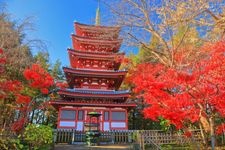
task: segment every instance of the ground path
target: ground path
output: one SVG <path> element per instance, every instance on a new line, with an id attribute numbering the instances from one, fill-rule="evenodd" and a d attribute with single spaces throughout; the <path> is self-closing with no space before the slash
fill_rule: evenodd
<path id="1" fill-rule="evenodd" d="M 117 149 L 124 150 L 132 150 L 132 145 L 111 145 L 113 144 L 109 145 L 93 146 L 89 147 L 86 145 L 74 145 L 60 144 L 56 144 L 54 150 L 113 150 Z"/>

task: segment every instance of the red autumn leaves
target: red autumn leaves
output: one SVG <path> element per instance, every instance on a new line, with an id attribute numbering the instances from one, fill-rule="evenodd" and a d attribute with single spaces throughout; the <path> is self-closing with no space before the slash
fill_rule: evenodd
<path id="1" fill-rule="evenodd" d="M 205 55 L 200 59 L 198 60 L 196 64 L 181 69 L 176 67 L 168 67 L 161 64 L 139 64 L 132 76 L 132 82 L 136 85 L 135 92 L 143 97 L 148 106 L 144 111 L 145 116 L 153 120 L 158 120 L 159 116 L 169 120 L 169 123 L 175 125 L 178 129 L 183 128 L 186 124 L 190 123 L 199 122 L 201 117 L 205 117 L 207 119 L 208 115 L 206 111 L 210 105 L 211 109 L 212 107 L 211 113 L 217 114 L 221 117 L 225 117 L 225 45 L 225 41 L 221 41 L 216 43 L 203 46 L 200 50 Z"/>
<path id="2" fill-rule="evenodd" d="M 24 73 L 23 73 L 25 78 L 28 82 L 28 85 L 31 89 L 38 90 L 43 94 L 48 94 L 49 92 L 49 90 L 48 89 L 53 85 L 54 81 L 53 79 L 48 72 L 44 70 L 41 66 L 37 64 L 33 64 L 30 68 L 25 69 Z M 12 130 L 16 132 L 20 131 L 23 127 L 27 120 L 27 113 L 29 112 L 30 106 L 31 101 L 32 97 L 25 95 L 19 93 L 19 94 L 14 95 L 16 96 L 16 104 L 19 106 L 15 109 L 19 110 L 22 115 L 22 117 L 18 118 L 18 120 L 14 122 L 12 126 Z"/>
<path id="3" fill-rule="evenodd" d="M 42 68 L 41 67 L 41 66 L 37 64 L 33 64 L 31 68 L 26 69 L 24 72 L 24 77 L 29 81 L 29 85 L 33 88 L 40 89 L 40 91 L 44 94 L 48 94 L 48 88 L 53 85 L 54 81 L 50 74 Z"/>
<path id="4" fill-rule="evenodd" d="M 153 120 L 157 120 L 161 116 L 166 119 L 170 120 L 170 123 L 176 125 L 177 128 L 182 128 L 183 122 L 184 120 L 188 120 L 194 123 L 198 119 L 199 109 L 194 108 L 194 104 L 189 94 L 184 92 L 179 91 L 183 91 L 186 84 L 191 83 L 193 79 L 188 74 L 186 75 L 182 72 L 177 72 L 173 69 L 167 68 L 165 66 L 159 65 L 145 64 L 141 64 L 143 65 L 139 65 L 136 72 L 140 73 L 133 77 L 133 81 L 136 86 L 135 92 L 144 92 L 142 95 L 144 99 L 150 106 L 145 109 L 144 112 L 145 116 Z M 183 84 L 182 81 L 186 81 Z"/>
<path id="5" fill-rule="evenodd" d="M 4 67 L 3 67 L 6 62 L 6 59 L 3 54 L 4 51 L 0 48 L 0 73 L 3 73 L 4 69 Z"/>
<path id="6" fill-rule="evenodd" d="M 30 110 L 31 104 L 30 106 L 31 101 L 35 96 L 31 97 L 30 94 L 25 92 L 26 90 L 24 89 L 29 88 L 31 92 L 32 91 L 39 91 L 43 94 L 47 94 L 49 93 L 49 89 L 54 83 L 54 81 L 50 74 L 45 70 L 38 64 L 34 64 L 29 68 L 25 69 L 23 73 L 25 78 L 27 81 L 27 83 L 21 81 L 8 79 L 7 74 L 4 74 L 4 68 L 6 64 L 6 62 L 4 56 L 4 52 L 1 48 L 0 51 L 0 75 L 1 73 L 0 82 L 0 99 L 4 101 L 5 100 L 9 98 L 14 99 L 14 101 L 11 101 L 10 104 L 20 115 L 18 116 L 20 116 L 16 121 L 12 123 L 11 129 L 16 132 L 21 130 L 24 126 L 27 120 L 27 115 Z M 40 92 L 34 92 L 37 94 Z"/>
<path id="7" fill-rule="evenodd" d="M 223 123 L 217 127 L 216 132 L 218 135 L 225 133 L 225 123 Z"/>

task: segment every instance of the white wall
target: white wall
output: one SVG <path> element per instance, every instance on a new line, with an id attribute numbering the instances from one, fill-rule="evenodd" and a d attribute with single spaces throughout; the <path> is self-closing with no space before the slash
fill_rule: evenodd
<path id="1" fill-rule="evenodd" d="M 111 127 L 114 128 L 125 128 L 126 126 L 126 122 L 111 122 Z"/>
<path id="2" fill-rule="evenodd" d="M 62 127 L 75 127 L 75 121 L 60 121 L 59 126 Z"/>
<path id="3" fill-rule="evenodd" d="M 109 122 L 104 122 L 103 125 L 103 130 L 106 131 L 110 130 Z"/>
<path id="4" fill-rule="evenodd" d="M 78 121 L 77 124 L 77 129 L 76 130 L 82 131 L 83 129 L 83 125 L 84 125 L 82 121 Z"/>

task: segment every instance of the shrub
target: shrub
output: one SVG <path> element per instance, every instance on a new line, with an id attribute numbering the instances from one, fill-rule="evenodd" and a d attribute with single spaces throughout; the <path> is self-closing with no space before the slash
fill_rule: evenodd
<path id="1" fill-rule="evenodd" d="M 21 144 L 19 139 L 13 139 L 7 138 L 5 139 L 0 139 L 0 149 L 3 150 L 22 150 L 24 146 Z"/>
<path id="2" fill-rule="evenodd" d="M 51 145 L 53 141 L 53 135 L 52 128 L 48 126 L 43 125 L 39 125 L 29 124 L 25 129 L 25 131 L 23 135 L 24 139 L 24 141 L 28 144 L 30 149 L 42 149 Z"/>

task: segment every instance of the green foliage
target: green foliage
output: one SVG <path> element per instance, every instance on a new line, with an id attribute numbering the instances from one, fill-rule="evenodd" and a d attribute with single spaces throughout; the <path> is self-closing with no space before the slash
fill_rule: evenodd
<path id="1" fill-rule="evenodd" d="M 138 63 L 152 62 L 156 62 L 158 61 L 153 55 L 153 51 L 158 51 L 158 52 L 162 51 L 163 47 L 160 43 L 159 39 L 155 36 L 153 35 L 151 39 L 149 44 L 147 45 L 142 45 L 139 49 L 139 51 L 136 57 L 137 57 Z"/>
<path id="2" fill-rule="evenodd" d="M 141 111 L 144 109 L 142 108 L 138 108 L 141 110 L 137 110 L 134 112 L 130 112 L 128 118 L 129 121 L 128 122 L 129 129 L 140 130 L 162 130 L 162 127 L 159 122 L 155 122 L 149 119 L 146 119 Z M 138 104 L 139 107 L 142 104 Z"/>
<path id="3" fill-rule="evenodd" d="M 160 125 L 162 130 L 165 131 L 169 131 L 167 130 L 171 129 L 172 126 L 169 124 L 169 121 L 163 118 L 159 118 Z"/>
<path id="4" fill-rule="evenodd" d="M 138 143 L 139 139 L 140 141 L 139 137 L 140 139 L 140 135 L 139 131 L 136 131 L 132 133 L 132 141 L 136 143 Z"/>
<path id="5" fill-rule="evenodd" d="M 21 143 L 19 139 L 18 138 L 16 139 L 12 139 L 8 138 L 4 139 L 0 138 L 0 149 L 3 150 L 22 150 L 24 147 Z"/>
<path id="6" fill-rule="evenodd" d="M 51 71 L 51 75 L 53 76 L 55 80 L 62 80 L 64 76 L 63 75 L 62 69 L 61 68 L 61 64 L 60 60 L 56 60 L 55 64 L 53 64 Z"/>
<path id="7" fill-rule="evenodd" d="M 163 150 L 193 150 L 193 147 L 190 145 L 186 145 L 172 144 L 164 144 L 166 145 L 162 145 L 161 148 Z"/>
<path id="8" fill-rule="evenodd" d="M 23 117 L 23 113 L 24 109 L 20 111 L 15 109 L 19 106 L 19 103 L 17 107 L 17 93 L 24 95 L 31 97 L 32 101 L 29 105 L 30 108 L 28 110 L 30 115 L 24 117 L 27 117 L 27 121 L 31 123 L 49 124 L 56 125 L 56 113 L 54 108 L 47 105 L 46 106 L 46 102 L 50 100 L 50 96 L 46 94 L 44 95 L 37 89 L 32 88 L 28 85 L 28 81 L 24 77 L 23 73 L 25 68 L 29 68 L 33 63 L 37 63 L 43 67 L 47 71 L 52 74 L 55 79 L 59 79 L 63 78 L 60 61 L 56 61 L 52 66 L 49 61 L 49 54 L 45 51 L 39 51 L 35 57 L 32 53 L 33 47 L 40 49 L 41 40 L 34 40 L 26 38 L 25 30 L 32 29 L 32 23 L 29 18 L 27 18 L 20 22 L 14 21 L 12 19 L 5 9 L 2 9 L 3 4 L 4 3 L 0 2 L 0 47 L 3 51 L 3 54 L 0 54 L 2 58 L 6 58 L 6 62 L 2 63 L 0 70 L 2 69 L 5 71 L 0 74 L 0 83 L 4 83 L 7 81 L 18 81 L 21 85 L 22 88 L 16 92 L 10 89 L 6 92 L 0 88 L 0 95 L 1 99 L 0 104 L 0 131 L 5 131 L 8 133 L 13 133 L 12 126 L 20 117 Z M 7 139 L 1 139 L 1 143 L 9 143 L 18 142 L 13 140 Z M 19 87 L 10 84 L 9 88 Z M 28 130 L 25 136 L 29 137 Z M 1 97 L 7 93 L 7 97 Z M 55 88 L 56 87 L 51 87 L 50 91 Z M 9 148 L 12 149 L 18 149 L 16 148 Z M 3 145 L 0 149 L 2 149 Z"/>
<path id="9" fill-rule="evenodd" d="M 44 147 L 51 145 L 53 141 L 53 135 L 52 128 L 48 126 L 43 125 L 39 125 L 29 124 L 25 129 L 24 135 L 23 136 L 25 141 L 29 146 L 30 148 L 37 149 L 42 149 Z"/>
<path id="10" fill-rule="evenodd" d="M 48 70 L 50 66 L 49 61 L 49 53 L 47 52 L 38 52 L 37 55 L 34 56 L 34 58 L 35 62 L 41 65 L 41 67 L 45 69 L 46 70 Z"/>

